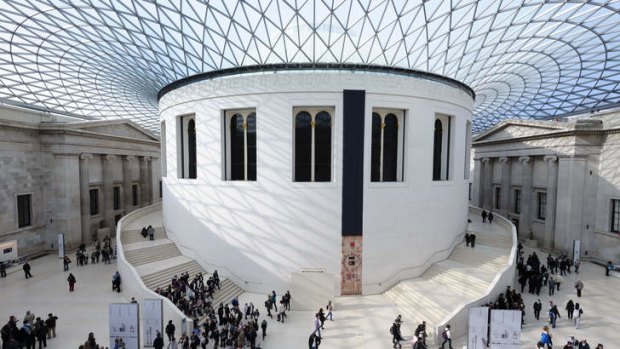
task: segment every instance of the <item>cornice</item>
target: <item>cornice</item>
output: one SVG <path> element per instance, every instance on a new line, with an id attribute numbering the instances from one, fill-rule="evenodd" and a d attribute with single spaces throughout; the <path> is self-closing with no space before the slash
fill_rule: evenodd
<path id="1" fill-rule="evenodd" d="M 602 136 L 612 134 L 620 134 L 620 128 L 612 128 L 614 129 L 590 130 L 581 130 L 577 129 L 565 131 L 547 133 L 538 135 L 534 135 L 510 138 L 494 140 L 482 141 L 475 141 L 472 145 L 473 147 L 485 145 L 500 144 L 512 143 L 514 142 L 523 141 L 538 140 L 552 138 L 558 138 L 576 136 Z"/>

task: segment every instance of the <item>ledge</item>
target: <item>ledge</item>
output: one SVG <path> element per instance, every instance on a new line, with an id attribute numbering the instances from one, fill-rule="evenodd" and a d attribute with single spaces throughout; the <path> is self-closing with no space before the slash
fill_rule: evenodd
<path id="1" fill-rule="evenodd" d="M 619 233 L 615 233 L 603 231 L 594 230 L 593 233 L 596 234 L 602 235 L 607 237 L 620 239 L 620 235 Z"/>

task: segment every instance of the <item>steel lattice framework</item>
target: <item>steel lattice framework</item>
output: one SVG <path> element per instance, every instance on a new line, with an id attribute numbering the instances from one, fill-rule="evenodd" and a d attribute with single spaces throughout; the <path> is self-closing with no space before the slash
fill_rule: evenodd
<path id="1" fill-rule="evenodd" d="M 98 118 L 129 118 L 154 131 L 158 131 L 156 92 L 168 83 L 199 73 L 251 65 L 291 63 L 344 63 L 380 65 L 421 70 L 446 76 L 467 83 L 477 93 L 474 131 L 481 131 L 506 118 L 545 118 L 596 108 L 604 108 L 620 104 L 620 1 L 452 0 L 409 1 L 403 0 L 132 0 L 56 0 L 52 1 L 6 0 L 0 3 L 0 101 L 20 103 Z"/>

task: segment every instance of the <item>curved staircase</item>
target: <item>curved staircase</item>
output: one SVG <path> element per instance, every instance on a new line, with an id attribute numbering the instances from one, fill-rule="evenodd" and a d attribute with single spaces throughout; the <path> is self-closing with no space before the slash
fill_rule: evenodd
<path id="1" fill-rule="evenodd" d="M 195 260 L 182 255 L 174 242 L 168 239 L 163 226 L 155 227 L 154 242 L 141 235 L 141 229 L 123 229 L 121 236 L 121 241 L 125 258 L 136 270 L 146 286 L 153 291 L 159 288 L 167 287 L 174 276 L 188 271 L 191 279 L 200 272 L 207 278 L 209 273 Z M 220 285 L 221 289 L 215 291 L 212 304 L 229 303 L 233 297 L 237 297 L 243 293 L 242 289 L 228 279 L 221 278 Z"/>
<path id="2" fill-rule="evenodd" d="M 488 292 L 498 274 L 505 270 L 508 264 L 513 243 L 511 232 L 496 223 L 490 224 L 484 223 L 477 217 L 470 217 L 469 232 L 476 234 L 476 243 L 475 248 L 465 246 L 464 242 L 455 247 L 448 259 L 434 264 L 418 277 L 401 281 L 383 293 L 396 304 L 408 327 L 414 328 L 424 320 L 427 324 L 427 333 L 431 342 L 436 341 L 434 328 L 449 321 L 452 312 L 462 306 L 478 300 Z"/>

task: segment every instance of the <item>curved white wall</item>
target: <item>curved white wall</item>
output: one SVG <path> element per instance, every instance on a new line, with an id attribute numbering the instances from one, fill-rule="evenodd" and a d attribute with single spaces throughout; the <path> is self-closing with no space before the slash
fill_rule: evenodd
<path id="1" fill-rule="evenodd" d="M 247 281 L 239 285 L 250 291 L 268 292 L 274 289 L 281 293 L 291 286 L 291 274 L 315 267 L 332 276 L 335 293 L 339 292 L 342 240 L 341 228 L 342 194 L 342 109 L 343 89 L 366 90 L 365 125 L 363 268 L 363 293 L 379 293 L 397 278 L 417 276 L 437 253 L 450 248 L 456 236 L 464 232 L 467 217 L 468 181 L 464 179 L 466 123 L 471 117 L 473 102 L 470 96 L 461 90 L 444 84 L 403 75 L 325 71 L 307 72 L 286 72 L 240 75 L 195 82 L 167 93 L 160 100 L 161 119 L 166 125 L 165 140 L 167 175 L 164 179 L 163 211 L 166 230 L 186 246 L 192 246 L 204 265 L 223 266 L 233 275 L 233 280 Z M 332 183 L 293 183 L 293 108 L 300 106 L 334 106 L 332 142 Z M 392 108 L 406 110 L 404 182 L 370 183 L 371 112 L 373 108 Z M 222 179 L 223 155 L 222 110 L 255 108 L 257 115 L 257 182 L 226 181 Z M 196 114 L 198 179 L 177 179 L 177 116 Z M 432 151 L 435 113 L 453 116 L 451 168 L 451 181 L 432 182 Z"/>

